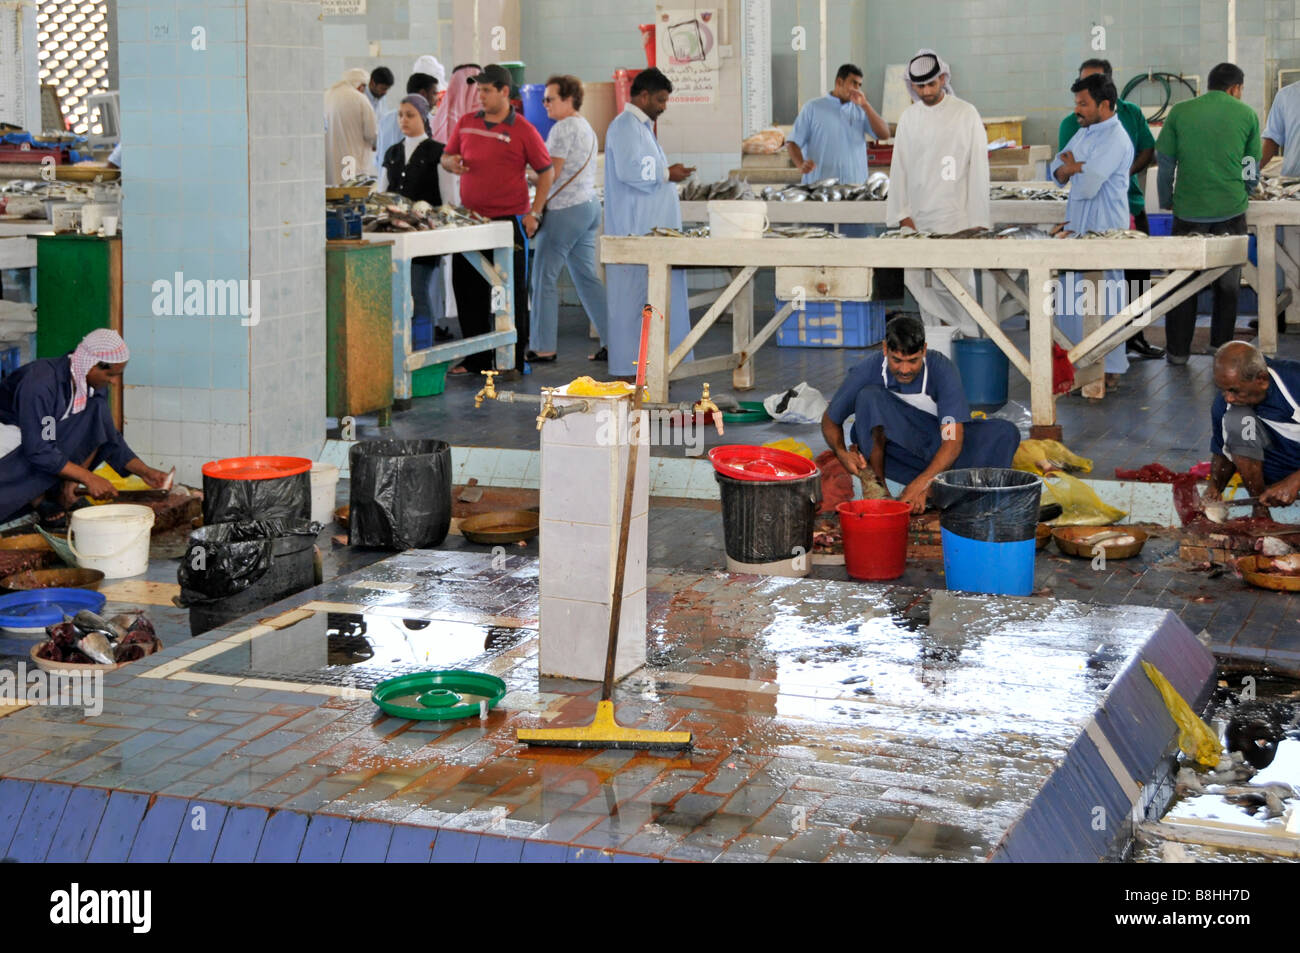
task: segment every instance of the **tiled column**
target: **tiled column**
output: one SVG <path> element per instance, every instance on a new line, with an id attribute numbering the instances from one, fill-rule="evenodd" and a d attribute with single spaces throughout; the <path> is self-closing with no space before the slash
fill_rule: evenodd
<path id="1" fill-rule="evenodd" d="M 123 223 L 124 334 L 132 353 L 125 392 L 126 438 L 140 456 L 155 467 L 177 466 L 180 480 L 197 485 L 203 462 L 256 452 L 316 456 L 324 437 L 323 146 L 319 3 L 282 0 L 184 0 L 161 7 L 136 0 L 120 0 L 117 4 L 123 138 Z M 276 188 L 250 193 L 250 183 L 276 182 Z M 190 303 L 176 312 L 176 286 Z"/>
<path id="2" fill-rule="evenodd" d="M 539 674 L 589 680 L 603 679 L 628 453 L 626 427 L 616 423 L 627 419 L 631 399 L 591 399 L 592 410 L 545 422 L 541 433 L 540 612 Z M 649 465 L 649 448 L 643 444 L 638 450 L 636 490 L 633 499 L 615 676 L 618 680 L 643 665 L 646 657 L 646 583 Z"/>

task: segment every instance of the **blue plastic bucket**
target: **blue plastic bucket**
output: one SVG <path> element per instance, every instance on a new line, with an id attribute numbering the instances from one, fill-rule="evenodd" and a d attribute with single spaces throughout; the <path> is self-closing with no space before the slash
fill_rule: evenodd
<path id="1" fill-rule="evenodd" d="M 543 101 L 546 87 L 544 84 L 527 84 L 520 87 L 524 116 L 536 128 L 544 141 L 554 123 L 547 114 Z"/>
<path id="2" fill-rule="evenodd" d="M 941 528 L 941 536 L 946 587 L 950 590 L 1003 595 L 1026 596 L 1033 592 L 1036 548 L 1034 539 L 1022 541 L 997 543 L 980 541 L 963 537 Z"/>
<path id="3" fill-rule="evenodd" d="M 1035 540 L 1043 482 L 1037 475 L 1011 469 L 976 468 L 948 471 L 939 475 L 931 485 L 931 501 L 942 510 L 940 520 L 946 587 L 951 590 L 1007 595 L 1029 595 L 1034 587 Z"/>
<path id="4" fill-rule="evenodd" d="M 959 370 L 967 400 L 972 409 L 995 410 L 1006 404 L 1008 397 L 1009 373 L 1009 360 L 992 340 L 981 338 L 964 338 L 953 341 L 954 362 Z"/>
<path id="5" fill-rule="evenodd" d="M 1172 236 L 1172 223 L 1173 217 L 1172 213 L 1148 213 L 1148 223 L 1149 233 L 1152 237 L 1161 236 Z"/>

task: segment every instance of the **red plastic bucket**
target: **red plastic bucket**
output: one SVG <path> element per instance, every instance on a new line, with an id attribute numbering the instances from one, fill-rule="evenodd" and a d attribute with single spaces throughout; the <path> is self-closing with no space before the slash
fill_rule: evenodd
<path id="1" fill-rule="evenodd" d="M 650 24 L 639 24 L 639 30 L 641 31 L 643 44 L 647 63 L 647 67 L 656 67 L 656 25 L 652 23 Z"/>
<path id="2" fill-rule="evenodd" d="M 838 504 L 836 508 L 840 521 L 847 574 L 856 579 L 874 581 L 895 579 L 904 574 L 911 510 L 908 503 L 890 500 L 854 500 Z"/>

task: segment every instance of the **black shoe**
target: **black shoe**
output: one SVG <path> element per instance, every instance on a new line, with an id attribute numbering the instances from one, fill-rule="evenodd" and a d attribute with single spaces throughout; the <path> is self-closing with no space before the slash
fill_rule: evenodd
<path id="1" fill-rule="evenodd" d="M 434 337 L 435 343 L 442 343 L 452 341 L 456 339 L 452 333 L 440 326 L 434 327 Z"/>
<path id="2" fill-rule="evenodd" d="M 545 356 L 540 355 L 531 350 L 526 353 L 526 360 L 531 363 L 544 363 L 555 362 L 558 357 L 558 353 Z"/>
<path id="3" fill-rule="evenodd" d="M 589 356 L 589 360 L 596 361 L 608 361 L 608 355 L 607 348 L 602 346 L 597 352 Z"/>
<path id="4" fill-rule="evenodd" d="M 1126 347 L 1128 353 L 1136 354 L 1144 359 L 1157 359 L 1166 355 L 1165 349 L 1152 345 L 1140 334 L 1128 340 Z"/>

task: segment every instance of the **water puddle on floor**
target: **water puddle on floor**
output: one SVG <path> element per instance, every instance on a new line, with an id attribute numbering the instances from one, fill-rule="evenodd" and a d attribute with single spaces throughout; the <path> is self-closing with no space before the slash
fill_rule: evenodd
<path id="1" fill-rule="evenodd" d="M 386 679 L 422 671 L 456 669 L 482 670 L 492 657 L 536 635 L 536 630 L 374 613 L 316 612 L 299 622 L 255 637 L 194 665 L 192 671 L 211 674 L 369 688 Z"/>

